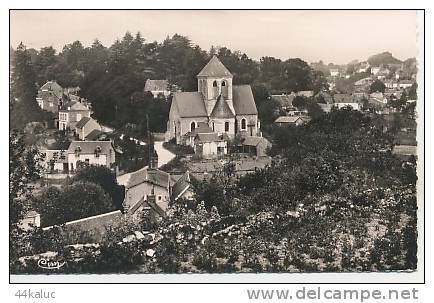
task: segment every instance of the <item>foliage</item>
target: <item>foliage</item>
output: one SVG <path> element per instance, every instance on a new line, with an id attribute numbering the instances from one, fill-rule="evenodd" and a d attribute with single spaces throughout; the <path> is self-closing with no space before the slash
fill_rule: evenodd
<path id="1" fill-rule="evenodd" d="M 96 184 L 100 186 L 110 197 L 113 202 L 116 209 L 122 209 L 122 205 L 124 198 L 124 187 L 119 185 L 118 185 L 115 174 L 108 168 L 103 166 L 86 166 L 76 171 L 78 172 L 71 178 L 71 183 L 82 182 L 88 182 Z"/>
<path id="2" fill-rule="evenodd" d="M 44 113 L 36 103 L 36 96 L 37 92 L 36 83 L 36 77 L 31 60 L 30 53 L 21 42 L 14 53 L 12 65 L 11 82 L 11 91 L 10 110 L 11 114 L 10 119 L 10 125 L 11 129 L 22 129 L 28 122 L 39 121 L 43 121 L 49 119 L 50 115 L 48 113 Z"/>
<path id="3" fill-rule="evenodd" d="M 54 187 L 50 187 L 43 190 L 39 196 L 35 198 L 34 206 L 41 215 L 41 225 L 45 226 L 60 225 L 66 222 L 113 211 L 115 208 L 111 198 L 103 189 L 100 185 L 88 182 L 77 182 L 65 186 L 61 189 Z"/>
<path id="4" fill-rule="evenodd" d="M 380 92 L 384 93 L 385 89 L 386 88 L 384 83 L 380 80 L 376 80 L 371 84 L 370 89 L 370 93 L 376 92 Z"/>

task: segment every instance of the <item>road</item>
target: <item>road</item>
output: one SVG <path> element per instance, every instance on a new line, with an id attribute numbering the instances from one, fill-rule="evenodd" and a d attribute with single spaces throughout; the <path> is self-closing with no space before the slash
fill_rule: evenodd
<path id="1" fill-rule="evenodd" d="M 156 152 L 157 152 L 158 158 L 158 166 L 160 167 L 165 164 L 172 160 L 175 156 L 176 155 L 163 147 L 163 142 L 159 141 L 154 143 L 154 147 Z M 126 185 L 128 182 L 132 173 L 129 173 L 118 176 L 117 179 L 118 184 L 122 185 Z M 148 166 L 146 166 L 136 171 L 140 171 L 148 168 Z"/>

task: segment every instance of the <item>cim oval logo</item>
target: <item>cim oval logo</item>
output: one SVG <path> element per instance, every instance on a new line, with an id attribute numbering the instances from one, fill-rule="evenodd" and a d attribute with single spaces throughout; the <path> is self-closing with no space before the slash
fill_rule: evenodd
<path id="1" fill-rule="evenodd" d="M 48 259 L 39 259 L 37 265 L 41 268 L 50 270 L 59 269 L 67 263 L 65 262 L 61 262 Z"/>

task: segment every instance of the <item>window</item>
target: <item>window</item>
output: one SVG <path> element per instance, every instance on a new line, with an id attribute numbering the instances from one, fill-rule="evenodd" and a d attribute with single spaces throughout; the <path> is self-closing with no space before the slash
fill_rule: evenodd
<path id="1" fill-rule="evenodd" d="M 190 129 L 192 131 L 196 128 L 196 124 L 193 120 L 193 122 L 191 122 Z"/>
<path id="2" fill-rule="evenodd" d="M 222 81 L 222 85 L 221 83 L 222 86 L 226 86 L 226 81 Z"/>
<path id="3" fill-rule="evenodd" d="M 87 163 L 88 165 L 90 161 L 87 157 L 85 160 L 86 165 Z"/>
<path id="4" fill-rule="evenodd" d="M 215 124 L 216 123 L 212 122 L 212 127 L 213 133 L 215 130 Z"/>
<path id="5" fill-rule="evenodd" d="M 77 121 L 80 121 L 82 117 L 81 114 L 77 114 Z"/>
<path id="6" fill-rule="evenodd" d="M 229 132 L 229 122 L 225 122 L 225 132 Z"/>
<path id="7" fill-rule="evenodd" d="M 241 128 L 242 130 L 246 130 L 247 126 L 246 128 L 246 120 L 244 117 L 241 121 Z"/>
<path id="8" fill-rule="evenodd" d="M 160 195 L 158 195 L 157 198 L 158 201 L 161 201 L 162 200 L 162 196 Z"/>
<path id="9" fill-rule="evenodd" d="M 217 81 L 214 81 L 213 83 L 213 87 L 217 87 Z"/>

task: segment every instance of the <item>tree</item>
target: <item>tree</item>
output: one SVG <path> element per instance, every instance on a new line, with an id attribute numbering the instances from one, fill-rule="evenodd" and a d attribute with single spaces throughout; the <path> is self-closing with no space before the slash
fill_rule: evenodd
<path id="1" fill-rule="evenodd" d="M 13 58 L 13 65 L 11 79 L 11 89 L 13 96 L 13 101 L 11 104 L 11 113 L 10 124 L 12 129 L 22 129 L 28 122 L 37 121 L 43 121 L 45 117 L 41 110 L 36 102 L 36 96 L 37 92 L 36 83 L 36 77 L 30 55 L 25 46 L 21 42 L 15 52 Z"/>
<path id="2" fill-rule="evenodd" d="M 24 216 L 29 207 L 28 202 L 32 197 L 32 183 L 40 178 L 41 167 L 38 163 L 42 160 L 42 156 L 36 148 L 32 147 L 26 147 L 24 143 L 24 135 L 17 131 L 12 131 L 9 138 L 9 187 L 10 225 L 16 225 Z"/>
<path id="3" fill-rule="evenodd" d="M 23 134 L 17 131 L 11 131 L 9 139 L 9 223 L 10 239 L 9 246 L 10 260 L 11 264 L 27 250 L 28 245 L 27 234 L 19 227 L 19 223 L 30 209 L 30 202 L 34 198 L 32 193 L 33 187 L 32 183 L 39 179 L 41 170 L 39 163 L 42 158 L 42 156 L 35 147 L 26 147 L 24 143 L 24 138 Z"/>
<path id="4" fill-rule="evenodd" d="M 103 166 L 91 166 L 86 166 L 78 170 L 71 180 L 72 183 L 81 182 L 88 182 L 96 184 L 100 186 L 111 198 L 113 202 L 116 209 L 122 209 L 122 204 L 124 199 L 124 195 L 125 191 L 123 186 L 118 185 L 115 174 L 108 168 Z"/>
<path id="5" fill-rule="evenodd" d="M 292 103 L 293 105 L 294 106 L 300 109 L 302 109 L 306 108 L 307 102 L 307 98 L 302 96 L 296 96 L 293 101 Z"/>
<path id="6" fill-rule="evenodd" d="M 92 216 L 108 212 L 115 210 L 111 197 L 104 191 L 102 187 L 96 184 L 88 182 L 76 182 L 71 185 L 67 185 L 60 189 L 50 187 L 44 190 L 36 199 L 34 206 L 41 215 L 41 221 L 44 226 L 56 225 L 60 225 L 66 222 Z"/>
<path id="7" fill-rule="evenodd" d="M 385 89 L 386 88 L 384 83 L 380 80 L 377 79 L 371 84 L 370 89 L 370 93 L 377 92 L 379 92 L 384 93 Z"/>

